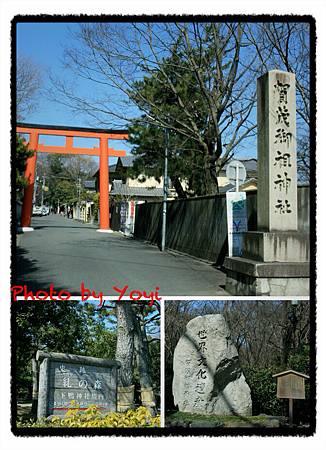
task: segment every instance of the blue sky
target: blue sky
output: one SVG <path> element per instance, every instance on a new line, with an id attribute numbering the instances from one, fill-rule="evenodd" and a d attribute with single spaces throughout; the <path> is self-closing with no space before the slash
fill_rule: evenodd
<path id="1" fill-rule="evenodd" d="M 34 62 L 38 65 L 44 74 L 45 79 L 48 69 L 60 71 L 63 48 L 69 44 L 68 23 L 21 23 L 17 25 L 17 55 L 24 55 L 32 58 Z M 84 117 L 75 117 L 65 108 L 54 103 L 50 103 L 44 98 L 42 98 L 39 105 L 39 109 L 26 118 L 26 122 L 45 124 L 62 125 L 69 125 L 88 126 Z M 75 28 L 77 24 L 69 24 L 70 27 Z"/>
<path id="2" fill-rule="evenodd" d="M 68 71 L 63 68 L 62 63 L 64 48 L 71 46 L 72 40 L 70 31 L 78 31 L 79 23 L 70 23 L 44 22 L 42 23 L 23 23 L 17 24 L 17 54 L 29 57 L 39 66 L 44 75 L 44 81 L 46 86 L 48 71 L 66 77 Z M 43 97 L 40 99 L 38 109 L 25 118 L 25 122 L 56 125 L 79 126 L 96 126 L 86 114 L 75 115 L 68 107 L 66 107 Z M 239 154 L 239 158 L 256 156 L 256 143 L 254 138 L 245 142 L 241 145 L 242 149 Z M 94 85 L 90 82 L 78 80 L 78 90 L 85 93 L 93 92 L 95 89 Z M 111 142 L 110 146 L 119 149 L 126 149 L 128 154 L 132 148 L 127 142 L 121 141 L 116 142 Z M 40 142 L 51 144 L 46 138 L 40 136 Z M 96 140 L 90 141 L 89 146 L 93 147 L 98 145 Z M 110 158 L 110 164 L 115 162 L 116 158 Z M 76 86 L 77 80 L 73 80 Z M 121 128 L 125 126 L 122 123 Z M 68 77 L 71 76 L 68 72 Z"/>
<path id="3" fill-rule="evenodd" d="M 50 23 L 21 23 L 17 24 L 17 30 L 16 34 L 17 38 L 17 56 L 22 55 L 31 58 L 40 68 L 43 74 L 43 78 L 45 83 L 47 82 L 47 74 L 49 70 L 59 75 L 64 70 L 62 66 L 63 49 L 71 44 L 71 31 L 76 31 L 79 25 L 75 23 Z M 29 116 L 24 119 L 24 122 L 31 123 L 51 125 L 83 126 L 87 127 L 94 126 L 87 115 L 77 115 L 73 113 L 66 107 L 50 101 L 46 97 L 41 97 L 39 102 L 38 109 L 32 112 Z M 108 144 L 115 149 L 124 149 L 129 153 L 131 149 L 130 145 L 124 141 L 112 141 Z M 61 139 L 57 138 L 40 136 L 40 142 L 50 145 L 62 145 Z M 93 140 L 89 139 L 89 144 L 85 144 L 82 140 L 74 139 L 74 146 L 98 146 L 97 138 Z M 83 91 L 89 89 L 89 84 L 86 82 L 80 82 L 80 87 Z M 117 158 L 110 157 L 110 164 L 115 163 Z"/>

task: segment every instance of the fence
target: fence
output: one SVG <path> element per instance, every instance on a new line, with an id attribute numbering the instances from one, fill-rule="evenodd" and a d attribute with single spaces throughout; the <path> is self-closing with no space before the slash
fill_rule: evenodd
<path id="1" fill-rule="evenodd" d="M 228 250 L 227 239 L 226 200 L 225 194 L 211 196 L 199 197 L 169 201 L 167 207 L 167 224 L 166 247 L 193 256 L 221 265 Z M 160 246 L 161 239 L 162 217 L 162 202 L 138 204 L 136 210 L 134 237 Z M 309 186 L 298 187 L 298 229 L 309 233 L 309 213 L 310 199 Z M 248 230 L 253 231 L 257 229 L 257 195 L 256 191 L 247 192 Z"/>

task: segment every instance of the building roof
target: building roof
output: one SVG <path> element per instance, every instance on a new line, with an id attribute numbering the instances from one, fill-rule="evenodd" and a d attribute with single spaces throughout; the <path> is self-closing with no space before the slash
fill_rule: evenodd
<path id="1" fill-rule="evenodd" d="M 227 183 L 229 184 L 220 187 L 219 189 L 220 193 L 224 193 L 230 191 L 235 191 L 235 185 L 230 183 Z M 250 178 L 246 180 L 243 183 L 239 184 L 239 188 L 243 188 L 251 184 L 257 184 L 257 179 L 255 178 Z"/>
<path id="2" fill-rule="evenodd" d="M 246 158 L 242 159 L 238 158 L 234 158 L 229 161 L 229 162 L 237 160 L 243 163 L 245 167 L 247 172 L 257 172 L 257 159 L 255 158 Z M 227 167 L 228 163 L 222 168 L 221 172 L 225 172 Z"/>
<path id="3" fill-rule="evenodd" d="M 274 374 L 273 377 L 277 377 L 284 376 L 290 374 L 294 374 L 303 378 L 307 379 L 311 378 L 309 376 L 298 372 L 291 369 L 277 374 Z"/>
<path id="4" fill-rule="evenodd" d="M 136 157 L 132 155 L 129 155 L 125 157 L 118 157 L 117 163 L 109 165 L 109 173 L 115 173 L 117 168 L 118 163 L 120 162 L 121 166 L 124 167 L 128 168 L 133 166 L 133 163 L 136 158 Z M 95 177 L 99 176 L 99 169 L 97 169 L 95 173 L 91 176 Z"/>
<path id="5" fill-rule="evenodd" d="M 116 164 L 113 164 L 109 165 L 109 173 L 114 173 L 116 170 Z M 99 175 L 99 168 L 97 169 L 96 170 L 93 175 L 91 175 L 94 179 L 94 177 L 98 177 Z"/>
<path id="6" fill-rule="evenodd" d="M 114 182 L 112 189 L 110 192 L 110 196 L 118 195 L 132 197 L 163 197 L 163 188 L 141 187 L 131 187 L 126 185 L 126 184 Z"/>
<path id="7" fill-rule="evenodd" d="M 119 157 L 118 160 L 120 160 L 122 166 L 125 167 L 132 167 L 134 162 L 136 158 L 136 156 L 132 155 L 128 155 L 124 157 Z"/>

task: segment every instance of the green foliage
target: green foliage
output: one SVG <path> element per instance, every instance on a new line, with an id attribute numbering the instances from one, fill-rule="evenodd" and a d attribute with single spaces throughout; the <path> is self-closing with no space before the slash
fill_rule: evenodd
<path id="1" fill-rule="evenodd" d="M 94 203 L 94 216 L 95 220 L 98 220 L 99 218 L 99 192 L 93 195 L 93 200 L 92 200 Z"/>
<path id="2" fill-rule="evenodd" d="M 277 372 L 277 370 L 272 368 L 245 368 L 244 370 L 246 379 L 250 387 L 253 407 L 253 415 L 257 414 L 280 415 L 282 414 L 282 403 L 276 396 L 276 380 L 271 376 Z"/>
<path id="3" fill-rule="evenodd" d="M 299 372 L 309 375 L 310 365 L 309 345 L 306 344 L 299 347 L 296 352 L 290 355 L 288 361 L 288 367 Z M 309 419 L 311 409 L 310 400 L 310 384 L 309 380 L 306 380 L 305 385 L 305 400 L 301 400 L 295 403 L 294 412 L 294 421 L 299 422 L 306 423 Z"/>
<path id="4" fill-rule="evenodd" d="M 171 57 L 163 60 L 161 70 L 156 72 L 150 77 L 146 77 L 141 81 L 134 83 L 137 94 L 133 100 L 142 108 L 142 98 L 147 98 L 146 103 L 154 105 L 150 114 L 155 117 L 159 114 L 161 119 L 167 123 L 167 127 L 178 128 L 178 122 L 188 123 L 189 118 L 178 101 L 175 93 L 166 86 L 165 74 L 168 74 L 177 92 L 187 103 L 187 109 L 191 108 L 192 118 L 205 137 L 209 141 L 213 139 L 207 123 L 208 121 L 207 106 L 201 94 L 195 74 L 191 72 L 176 51 Z M 209 186 L 205 186 L 205 179 L 203 171 L 205 164 L 205 153 L 194 139 L 172 131 L 169 135 L 169 176 L 179 196 L 183 197 L 187 196 L 180 184 L 182 180 L 187 180 L 189 188 L 188 194 L 203 195 L 209 192 Z M 145 116 L 133 121 L 129 129 L 129 140 L 134 146 L 132 153 L 138 157 L 135 161 L 133 171 L 136 176 L 143 173 L 149 176 L 158 177 L 162 176 L 164 164 L 164 156 L 165 142 L 164 129 L 145 123 Z M 187 124 L 192 127 L 192 123 Z"/>
<path id="5" fill-rule="evenodd" d="M 111 359 L 115 358 L 117 338 L 115 328 L 116 321 L 115 308 L 108 306 L 100 310 L 93 304 L 70 301 L 66 302 L 58 301 L 30 302 L 14 302 L 13 307 L 13 312 L 16 324 L 16 361 L 17 369 L 16 373 L 17 395 L 18 399 L 30 399 L 32 386 L 32 359 L 38 350 L 53 352 L 73 353 L 81 355 L 90 355 L 95 357 Z M 150 366 L 154 389 L 159 390 L 160 382 L 160 346 L 159 341 L 149 339 Z M 154 308 L 146 305 L 133 305 L 138 314 L 142 311 L 146 321 L 149 314 L 153 314 Z M 155 333 L 157 329 L 158 320 L 154 317 L 147 326 Z M 135 382 L 139 382 L 139 374 L 135 373 Z"/>
<path id="6" fill-rule="evenodd" d="M 46 196 L 47 202 L 55 206 L 59 203 L 59 204 L 66 203 L 72 203 L 77 201 L 76 181 L 68 178 L 66 173 L 64 163 L 66 158 L 62 155 L 54 154 L 52 155 L 48 155 L 47 160 L 48 166 L 47 173 L 49 190 Z"/>
<path id="7" fill-rule="evenodd" d="M 203 196 L 206 192 L 203 183 L 203 159 L 200 153 L 196 150 L 195 145 L 190 139 L 185 139 L 175 133 L 169 133 L 168 156 L 168 172 L 173 186 L 180 198 L 195 194 Z M 150 125 L 142 125 L 141 120 L 132 122 L 134 123 L 129 128 L 129 142 L 134 145 L 132 152 L 137 158 L 134 160 L 133 168 L 129 171 L 131 176 L 136 176 L 143 174 L 159 179 L 163 175 L 164 167 L 165 139 L 163 130 Z M 187 180 L 188 189 L 186 190 L 181 186 L 181 182 Z"/>
<path id="8" fill-rule="evenodd" d="M 135 410 L 129 410 L 124 413 L 111 412 L 105 415 L 101 414 L 96 405 L 92 405 L 84 411 L 78 410 L 79 407 L 76 403 L 72 402 L 71 407 L 67 412 L 64 418 L 56 416 L 49 420 L 43 420 L 35 422 L 31 421 L 27 422 L 20 421 L 16 424 L 20 428 L 40 428 L 51 427 L 55 428 L 59 427 L 70 428 L 136 428 L 160 427 L 160 416 L 152 417 L 149 411 L 144 407 L 140 407 Z"/>
<path id="9" fill-rule="evenodd" d="M 117 342 L 116 332 L 107 329 L 106 325 L 104 321 L 99 321 L 93 318 L 89 320 L 89 324 L 87 336 L 85 338 L 84 353 L 87 355 L 91 355 L 94 357 L 113 359 L 115 358 L 116 340 Z"/>
<path id="10" fill-rule="evenodd" d="M 310 366 L 309 349 L 309 345 L 305 344 L 303 344 L 294 352 L 289 356 L 288 362 L 288 366 L 292 369 L 305 374 L 309 374 Z"/>
<path id="11" fill-rule="evenodd" d="M 34 151 L 28 149 L 28 146 L 23 138 L 16 134 L 16 156 L 15 160 L 16 172 L 16 189 L 18 198 L 22 198 L 23 189 L 27 186 L 27 181 L 24 175 L 26 164 L 27 159 L 33 155 Z"/>
<path id="12" fill-rule="evenodd" d="M 87 326 L 85 313 L 85 309 L 77 302 L 53 302 L 49 301 L 23 302 L 13 303 L 13 312 L 16 322 L 16 334 L 17 394 L 19 398 L 29 398 L 31 393 L 32 373 L 31 359 L 35 356 L 37 350 L 52 351 L 74 353 L 82 353 L 85 347 L 85 338 L 87 335 Z"/>
<path id="13" fill-rule="evenodd" d="M 93 194 L 88 193 L 84 187 L 83 182 L 92 175 L 95 169 L 95 163 L 92 158 L 79 155 L 48 154 L 45 158 L 40 159 L 40 163 L 38 167 L 38 175 L 44 176 L 49 190 L 43 194 L 45 203 L 55 206 L 63 204 L 72 204 L 80 200 L 92 200 Z M 77 185 L 80 181 L 80 186 L 79 191 Z"/>
<path id="14" fill-rule="evenodd" d="M 149 345 L 149 356 L 151 364 L 150 365 L 151 372 L 151 376 L 153 383 L 154 390 L 160 391 L 160 366 L 161 368 L 160 361 L 160 341 L 156 340 L 157 341 L 150 342 Z"/>
<path id="15" fill-rule="evenodd" d="M 276 398 L 276 380 L 271 376 L 277 373 L 290 369 L 309 375 L 309 345 L 303 345 L 289 356 L 286 366 L 282 366 L 265 368 L 244 368 L 246 379 L 250 387 L 251 391 L 253 406 L 253 414 L 287 415 L 287 401 Z M 296 402 L 295 413 L 297 421 L 307 422 L 309 414 L 309 407 L 310 387 L 309 382 L 306 382 L 306 400 L 301 400 Z"/>
<path id="16" fill-rule="evenodd" d="M 309 344 L 302 344 L 297 348 L 292 350 L 287 360 L 283 364 L 265 368 L 259 367 L 244 368 L 246 379 L 250 387 L 251 391 L 253 406 L 253 414 L 288 415 L 288 404 L 287 400 L 276 398 L 276 380 L 271 376 L 277 373 L 290 369 L 309 375 L 309 368 L 310 364 L 309 357 Z M 300 400 L 295 403 L 294 419 L 296 423 L 300 422 L 305 423 L 309 422 L 309 413 L 310 409 L 309 405 L 310 389 L 309 382 L 306 382 L 306 400 Z M 278 359 L 275 356 L 275 361 Z"/>

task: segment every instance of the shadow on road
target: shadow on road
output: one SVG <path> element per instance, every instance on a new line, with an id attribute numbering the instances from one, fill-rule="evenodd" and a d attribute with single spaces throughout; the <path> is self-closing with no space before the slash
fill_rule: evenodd
<path id="1" fill-rule="evenodd" d="M 58 284 L 58 279 L 52 276 L 51 280 L 47 280 L 43 275 L 45 271 L 38 265 L 36 261 L 28 257 L 29 252 L 26 250 L 18 247 L 16 250 L 16 254 L 13 258 L 13 262 L 15 266 L 12 272 L 12 280 L 11 282 L 12 286 L 26 286 L 27 290 L 31 290 L 35 293 L 39 290 L 47 290 L 52 283 L 55 287 L 56 292 L 63 290 L 67 290 L 72 295 L 80 295 L 79 291 L 74 291 Z"/>

